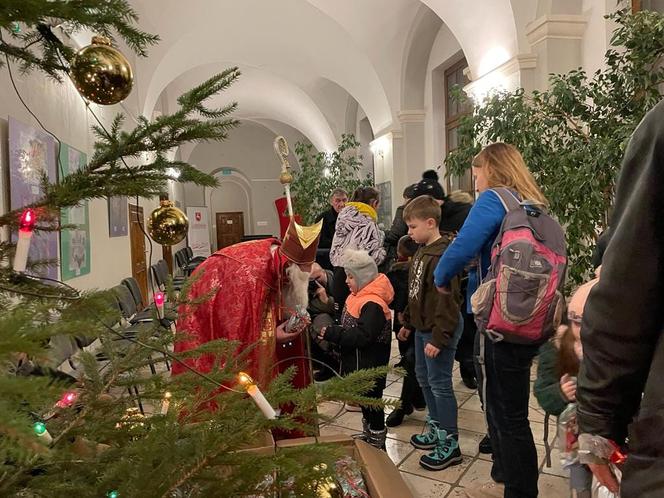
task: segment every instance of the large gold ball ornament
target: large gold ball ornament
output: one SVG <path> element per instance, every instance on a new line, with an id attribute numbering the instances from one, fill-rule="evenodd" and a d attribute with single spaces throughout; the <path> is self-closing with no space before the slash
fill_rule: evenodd
<path id="1" fill-rule="evenodd" d="M 284 185 L 289 184 L 293 182 L 293 177 L 291 172 L 287 170 L 286 171 L 282 171 L 280 174 L 279 180 L 282 185 Z"/>
<path id="2" fill-rule="evenodd" d="M 179 209 L 173 206 L 172 202 L 168 201 L 162 201 L 161 206 L 152 212 L 148 218 L 147 227 L 148 232 L 154 241 L 162 245 L 173 245 L 178 243 L 184 239 L 187 233 L 188 227 L 188 220 L 185 214 Z"/>
<path id="3" fill-rule="evenodd" d="M 125 99 L 130 94 L 133 84 L 133 74 L 130 64 L 122 53 L 111 46 L 110 41 L 103 37 L 94 36 L 91 44 L 79 50 L 73 58 L 70 69 L 70 76 L 81 95 L 92 102 L 103 105 L 110 105 L 118 103 Z"/>

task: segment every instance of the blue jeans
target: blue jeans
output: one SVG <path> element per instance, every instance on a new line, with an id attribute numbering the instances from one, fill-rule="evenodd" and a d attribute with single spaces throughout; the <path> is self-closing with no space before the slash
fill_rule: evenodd
<path id="1" fill-rule="evenodd" d="M 429 418 L 438 423 L 440 428 L 444 430 L 449 434 L 458 434 L 457 419 L 457 404 L 453 389 L 452 378 L 452 373 L 456 348 L 463 331 L 463 319 L 460 314 L 458 324 L 451 339 L 449 344 L 441 349 L 439 354 L 434 358 L 429 358 L 423 353 L 427 343 L 431 342 L 433 332 L 416 330 L 415 335 L 416 377 L 422 389 L 429 413 Z"/>

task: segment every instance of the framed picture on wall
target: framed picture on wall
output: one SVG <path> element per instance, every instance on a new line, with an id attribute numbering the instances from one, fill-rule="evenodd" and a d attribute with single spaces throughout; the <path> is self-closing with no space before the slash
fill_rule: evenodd
<path id="1" fill-rule="evenodd" d="M 90 273 L 91 268 L 90 245 L 90 231 L 88 202 L 84 201 L 79 205 L 61 210 L 61 222 L 62 228 L 60 238 L 61 266 L 61 280 L 67 280 Z M 62 143 L 60 149 L 60 159 L 61 173 L 63 177 L 73 173 L 86 165 L 87 159 L 85 154 L 66 144 Z"/>
<path id="2" fill-rule="evenodd" d="M 112 197 L 108 199 L 109 227 L 109 237 L 119 237 L 128 235 L 128 201 L 126 196 L 119 196 L 117 197 Z"/>
<path id="3" fill-rule="evenodd" d="M 378 223 L 383 225 L 384 229 L 389 229 L 391 227 L 392 217 L 392 205 L 391 182 L 387 181 L 375 185 L 379 192 L 379 199 L 380 201 L 378 207 Z"/>
<path id="4" fill-rule="evenodd" d="M 48 134 L 23 123 L 9 116 L 8 127 L 10 184 L 10 209 L 19 209 L 27 205 L 38 201 L 43 195 L 41 181 L 44 175 L 53 183 L 57 181 L 56 154 L 56 147 L 55 140 Z M 36 231 L 33 236 L 28 257 L 29 264 L 34 262 L 57 261 L 59 253 L 57 232 Z M 58 278 L 58 264 L 50 264 L 44 266 L 33 274 L 54 279 Z"/>

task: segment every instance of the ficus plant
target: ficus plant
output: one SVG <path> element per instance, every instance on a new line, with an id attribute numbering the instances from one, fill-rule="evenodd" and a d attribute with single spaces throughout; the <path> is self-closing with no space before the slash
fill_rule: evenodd
<path id="1" fill-rule="evenodd" d="M 634 130 L 642 118 L 662 97 L 664 42 L 664 14 L 647 11 L 632 14 L 627 10 L 621 10 L 606 17 L 616 23 L 609 48 L 606 53 L 604 67 L 589 76 L 580 68 L 567 73 L 550 75 L 548 88 L 543 91 L 527 92 L 523 89 L 490 95 L 475 105 L 472 113 L 463 119 L 459 132 L 459 147 L 448 155 L 445 162 L 449 174 L 459 175 L 469 168 L 473 157 L 483 145 L 497 141 L 512 143 L 521 151 L 527 164 L 550 203 L 550 210 L 565 228 L 569 255 L 569 281 L 571 285 L 580 283 L 590 275 L 592 254 L 598 234 L 609 225 L 615 185 L 625 148 Z M 458 98 L 465 98 L 459 90 Z"/>
<path id="2" fill-rule="evenodd" d="M 369 175 L 361 179 L 362 156 L 357 154 L 360 144 L 352 134 L 343 134 L 337 149 L 331 153 L 317 152 L 311 144 L 299 142 L 294 146 L 300 169 L 293 172 L 294 179 L 291 188 L 294 198 L 294 211 L 300 215 L 305 224 L 311 224 L 329 207 L 328 200 L 334 188 L 343 188 L 350 196 L 357 187 L 373 185 L 373 178 Z"/>

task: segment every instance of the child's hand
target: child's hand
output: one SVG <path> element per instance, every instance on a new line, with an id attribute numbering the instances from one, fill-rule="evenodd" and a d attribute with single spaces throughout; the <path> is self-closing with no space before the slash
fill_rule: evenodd
<path id="1" fill-rule="evenodd" d="M 563 394 L 567 400 L 572 402 L 576 400 L 576 379 L 572 377 L 565 373 L 560 380 L 560 384 L 561 390 Z"/>
<path id="2" fill-rule="evenodd" d="M 437 357 L 440 352 L 440 349 L 436 347 L 429 343 L 427 343 L 424 349 L 424 352 L 426 356 L 430 358 L 434 358 Z"/>
<path id="3" fill-rule="evenodd" d="M 322 327 L 318 333 L 317 339 L 322 341 L 323 340 L 325 339 L 325 335 L 327 327 Z"/>
<path id="4" fill-rule="evenodd" d="M 397 335 L 398 340 L 402 341 L 406 341 L 411 333 L 411 330 L 405 327 L 402 327 L 399 331 Z"/>
<path id="5" fill-rule="evenodd" d="M 450 288 L 446 286 L 444 287 L 436 287 L 437 291 L 441 294 L 445 295 L 449 295 L 452 293 Z"/>

